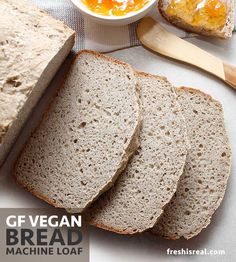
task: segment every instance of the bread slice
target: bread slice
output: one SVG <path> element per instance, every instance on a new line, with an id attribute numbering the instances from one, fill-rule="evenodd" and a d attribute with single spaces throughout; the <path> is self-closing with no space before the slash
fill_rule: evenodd
<path id="1" fill-rule="evenodd" d="M 136 87 L 136 81 L 133 71 L 129 65 L 91 51 L 82 51 L 78 55 L 63 86 L 48 111 L 44 116 L 41 124 L 29 140 L 17 162 L 15 169 L 15 176 L 18 183 L 40 198 L 57 207 L 64 208 L 73 208 L 80 212 L 95 200 L 99 195 L 110 187 L 124 168 L 129 158 L 138 146 L 138 138 L 141 121 L 138 91 Z"/>
<path id="2" fill-rule="evenodd" d="M 224 125 L 223 111 L 220 103 L 214 100 L 209 96 L 197 90 L 188 88 L 180 88 L 178 91 L 178 100 L 182 107 L 183 113 L 187 121 L 188 133 L 192 149 L 188 153 L 186 164 L 183 175 L 180 180 L 177 191 L 171 202 L 167 205 L 161 218 L 152 230 L 153 234 L 158 234 L 170 239 L 177 239 L 181 237 L 189 239 L 199 234 L 202 229 L 207 227 L 211 220 L 212 215 L 219 206 L 225 193 L 227 181 L 230 173 L 231 159 L 231 152 L 228 139 Z"/>
<path id="3" fill-rule="evenodd" d="M 203 19 L 204 23 L 200 25 L 198 24 L 192 24 L 188 21 L 189 15 L 187 20 L 184 13 L 180 11 L 176 12 L 170 14 L 167 10 L 171 3 L 176 2 L 177 4 L 175 8 L 180 8 L 180 6 L 195 5 L 200 5 L 205 1 L 193 1 L 193 3 L 189 3 L 185 0 L 178 1 L 172 0 L 161 0 L 158 2 L 159 10 L 163 17 L 171 23 L 178 27 L 186 30 L 190 32 L 194 32 L 202 35 L 213 36 L 225 39 L 232 37 L 232 32 L 234 28 L 234 0 L 224 0 L 221 2 L 225 3 L 226 9 L 227 7 L 226 14 L 225 24 L 223 27 L 215 26 L 217 25 L 212 26 L 212 22 L 210 22 L 210 26 L 207 22 L 207 17 Z M 220 15 L 221 14 L 214 14 L 212 18 L 209 18 L 209 21 L 213 21 L 211 19 L 215 19 L 217 15 L 218 15 L 219 19 L 222 19 Z"/>
<path id="4" fill-rule="evenodd" d="M 187 143 L 185 123 L 179 106 L 176 100 L 175 92 L 171 84 L 164 78 L 143 73 L 137 73 L 138 84 L 141 91 L 141 98 L 143 106 L 143 124 L 140 136 L 140 147 L 128 165 L 127 169 L 119 178 L 115 184 L 109 191 L 105 193 L 85 212 L 85 216 L 89 223 L 98 227 L 122 234 L 131 234 L 144 231 L 154 226 L 157 220 L 162 213 L 165 205 L 169 202 L 176 190 L 178 181 L 183 170 L 187 153 Z"/>
<path id="5" fill-rule="evenodd" d="M 29 115 L 56 72 L 72 48 L 74 43 L 75 33 L 60 21 L 56 20 L 37 8 L 27 1 L 23 0 L 0 0 L 0 97 L 0 167 L 3 163 L 18 134 Z"/>

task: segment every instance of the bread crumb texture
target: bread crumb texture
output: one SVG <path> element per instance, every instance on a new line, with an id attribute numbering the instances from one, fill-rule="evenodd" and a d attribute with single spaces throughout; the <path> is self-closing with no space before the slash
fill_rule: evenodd
<path id="1" fill-rule="evenodd" d="M 161 215 L 163 207 L 168 203 L 175 192 L 177 187 L 177 183 L 182 173 L 187 153 L 187 138 L 185 122 L 176 99 L 175 91 L 169 82 L 163 78 L 142 73 L 137 74 L 138 83 L 141 93 L 141 99 L 143 106 L 143 123 L 140 136 L 140 145 L 139 149 L 130 162 L 125 172 L 119 178 L 113 187 L 107 192 L 102 195 L 84 214 L 90 223 L 99 227 L 123 234 L 131 234 L 143 231 L 154 226 L 159 216 Z"/>
<path id="2" fill-rule="evenodd" d="M 226 188 L 228 178 L 230 173 L 231 159 L 231 152 L 228 139 L 224 125 L 224 121 L 222 107 L 220 103 L 214 100 L 209 96 L 197 90 L 185 88 L 178 89 L 178 100 L 181 105 L 183 113 L 187 122 L 188 133 L 191 145 L 191 149 L 188 154 L 184 172 L 179 182 L 177 192 L 165 209 L 161 218 L 153 229 L 152 232 L 163 236 L 167 238 L 176 239 L 183 237 L 187 239 L 191 238 L 196 235 L 209 224 L 212 216 L 222 201 Z"/>
<path id="3" fill-rule="evenodd" d="M 15 170 L 17 181 L 28 190 L 57 207 L 77 209 L 79 213 L 108 187 L 112 185 L 119 174 L 119 170 L 126 164 L 132 139 L 135 134 L 140 123 L 140 116 L 138 100 L 138 94 L 136 88 L 136 82 L 133 72 L 129 66 L 112 60 L 104 56 L 84 50 L 79 55 L 73 65 L 65 83 L 45 115 L 41 124 L 29 140 L 18 161 Z"/>

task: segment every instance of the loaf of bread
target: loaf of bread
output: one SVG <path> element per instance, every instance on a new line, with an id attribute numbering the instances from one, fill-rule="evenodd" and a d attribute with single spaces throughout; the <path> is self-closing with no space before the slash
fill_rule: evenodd
<path id="1" fill-rule="evenodd" d="M 153 227 L 162 213 L 165 206 L 171 199 L 177 188 L 177 184 L 183 171 L 188 148 L 187 136 L 185 122 L 178 103 L 177 103 L 175 91 L 171 84 L 164 78 L 143 73 L 137 73 L 136 75 L 139 87 L 141 91 L 141 99 L 143 107 L 143 123 L 140 136 L 140 147 L 128 165 L 127 169 L 118 179 L 115 184 L 109 191 L 105 193 L 85 212 L 85 216 L 89 223 L 98 227 L 122 234 L 130 234 L 142 232 Z"/>
<path id="2" fill-rule="evenodd" d="M 173 24 L 190 32 L 194 32 L 200 34 L 209 36 L 213 36 L 225 39 L 232 37 L 232 32 L 234 28 L 234 0 L 228 0 L 214 1 L 210 0 L 204 1 L 192 1 L 182 0 L 178 1 L 172 0 L 160 0 L 158 3 L 160 13 L 161 13 L 164 18 Z"/>
<path id="3" fill-rule="evenodd" d="M 138 146 L 138 139 L 141 122 L 139 95 L 133 70 L 129 65 L 91 51 L 81 51 L 74 62 L 65 82 L 43 119 L 40 125 L 30 138 L 16 164 L 15 169 L 15 176 L 18 183 L 40 198 L 55 206 L 78 212 L 81 212 L 95 200 L 99 195 L 112 186 L 117 178 L 126 166 L 128 160 Z"/>
<path id="4" fill-rule="evenodd" d="M 2 165 L 20 130 L 45 89 L 48 85 L 59 67 L 67 56 L 73 46 L 75 33 L 69 28 L 61 22 L 54 19 L 25 0 L 0 0 L 0 165 Z"/>
<path id="5" fill-rule="evenodd" d="M 188 135 L 190 140 L 191 148 L 188 154 L 184 172 L 179 182 L 177 191 L 171 202 L 167 205 L 161 218 L 152 230 L 153 234 L 158 234 L 170 239 L 177 239 L 181 237 L 188 239 L 193 237 L 200 233 L 202 229 L 208 226 L 214 213 L 219 206 L 225 193 L 228 178 L 230 173 L 231 161 L 231 152 L 227 135 L 225 130 L 223 113 L 221 104 L 204 93 L 194 89 L 186 88 L 180 88 L 178 91 L 178 100 L 182 108 L 183 114 L 187 122 Z"/>

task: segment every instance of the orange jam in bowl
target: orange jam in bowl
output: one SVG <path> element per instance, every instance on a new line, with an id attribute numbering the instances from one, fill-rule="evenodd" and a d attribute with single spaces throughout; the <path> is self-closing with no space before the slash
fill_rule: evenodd
<path id="1" fill-rule="evenodd" d="M 123 16 L 128 14 L 129 13 L 133 12 L 138 11 L 144 7 L 149 1 L 150 0 L 82 0 L 82 1 L 90 11 L 94 12 L 94 13 L 106 16 Z"/>
<path id="2" fill-rule="evenodd" d="M 187 23 L 193 26 L 198 26 L 203 27 L 207 29 L 213 30 L 222 29 L 226 24 L 227 17 L 228 13 L 228 8 L 226 0 L 172 0 L 167 8 L 167 14 L 171 16 L 175 16 L 181 19 Z"/>

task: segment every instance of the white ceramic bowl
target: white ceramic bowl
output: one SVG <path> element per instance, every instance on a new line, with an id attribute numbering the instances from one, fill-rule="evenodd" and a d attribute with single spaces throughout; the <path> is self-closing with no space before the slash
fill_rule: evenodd
<path id="1" fill-rule="evenodd" d="M 121 16 L 106 16 L 98 14 L 95 13 L 88 9 L 85 4 L 83 4 L 82 0 L 71 0 L 75 6 L 79 9 L 82 14 L 87 17 L 98 23 L 103 24 L 117 26 L 126 25 L 136 21 L 140 19 L 146 15 L 153 7 L 155 4 L 157 0 L 151 0 L 141 9 L 137 11 L 128 13 L 127 15 Z"/>

